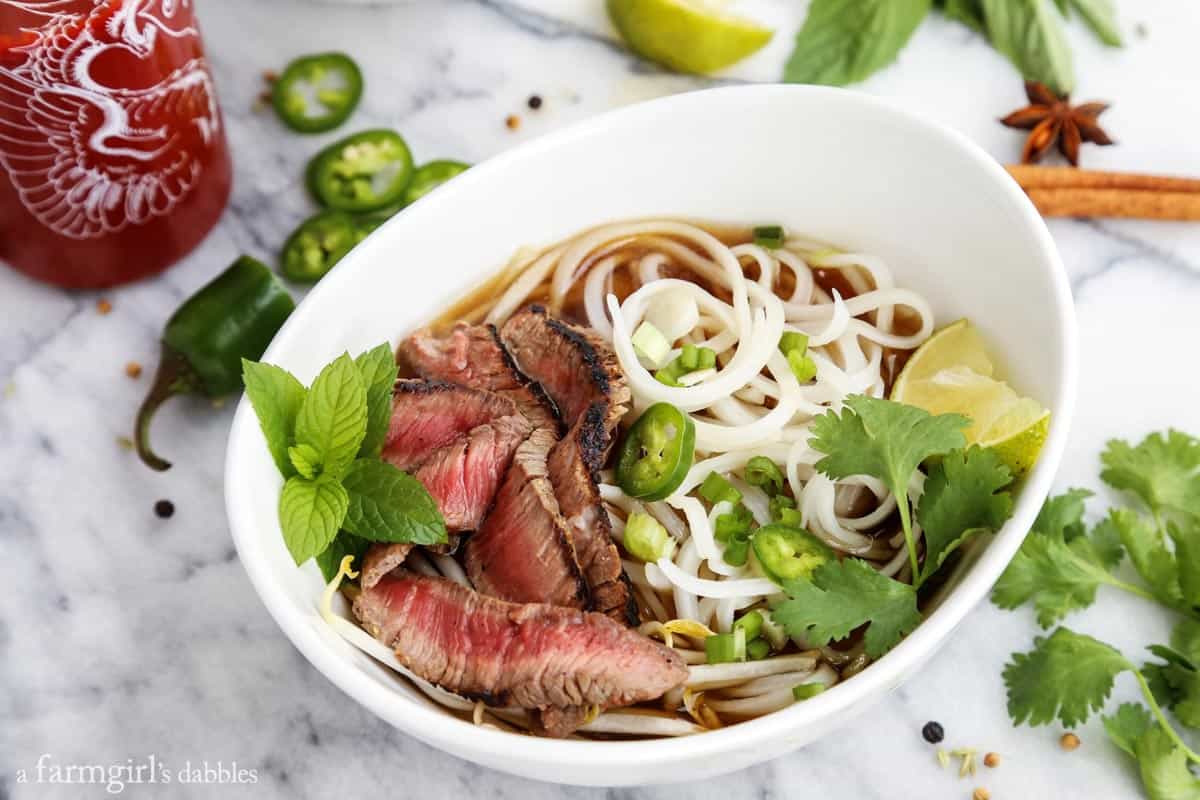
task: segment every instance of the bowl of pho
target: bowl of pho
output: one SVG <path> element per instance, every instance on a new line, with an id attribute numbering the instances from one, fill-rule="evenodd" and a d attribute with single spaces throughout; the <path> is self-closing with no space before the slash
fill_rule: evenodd
<path id="1" fill-rule="evenodd" d="M 455 178 L 388 221 L 334 268 L 299 306 L 260 362 L 246 365 L 247 388 L 230 433 L 226 477 L 228 515 L 241 560 L 269 611 L 297 648 L 341 690 L 406 733 L 466 760 L 524 776 L 573 784 L 624 785 L 691 780 L 738 769 L 790 752 L 832 730 L 917 673 L 1000 576 L 1034 520 L 1062 454 L 1074 403 L 1076 348 L 1070 288 L 1048 232 L 1031 204 L 998 164 L 961 136 L 865 95 L 818 87 L 752 86 L 689 93 L 618 110 L 513 149 Z"/>

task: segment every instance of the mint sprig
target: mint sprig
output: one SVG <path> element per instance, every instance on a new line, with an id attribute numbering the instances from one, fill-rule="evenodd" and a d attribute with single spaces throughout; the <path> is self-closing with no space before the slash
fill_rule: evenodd
<path id="1" fill-rule="evenodd" d="M 308 390 L 288 372 L 274 365 L 242 361 L 247 392 L 274 461 L 286 479 L 279 501 L 280 523 L 286 547 L 298 565 L 315 556 L 325 574 L 347 554 L 362 554 L 366 542 L 435 544 L 447 541 L 446 526 L 435 501 L 415 478 L 378 459 L 388 431 L 397 366 L 389 346 L 385 343 L 352 359 L 346 352 L 324 368 Z"/>

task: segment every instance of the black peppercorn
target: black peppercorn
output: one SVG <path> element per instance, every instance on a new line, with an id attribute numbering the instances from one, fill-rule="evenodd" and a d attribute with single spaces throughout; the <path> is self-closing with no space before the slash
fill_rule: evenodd
<path id="1" fill-rule="evenodd" d="M 543 100 L 541 96 L 535 94 L 529 97 L 527 103 L 529 108 L 535 110 L 539 109 L 543 105 Z"/>
<path id="2" fill-rule="evenodd" d="M 156 502 L 154 506 L 155 514 L 160 518 L 166 519 L 171 517 L 175 510 L 175 506 L 171 501 L 163 499 Z"/>
<path id="3" fill-rule="evenodd" d="M 933 721 L 926 723 L 922 730 L 923 739 L 932 744 L 936 744 L 942 742 L 944 738 L 944 729 L 940 723 Z"/>

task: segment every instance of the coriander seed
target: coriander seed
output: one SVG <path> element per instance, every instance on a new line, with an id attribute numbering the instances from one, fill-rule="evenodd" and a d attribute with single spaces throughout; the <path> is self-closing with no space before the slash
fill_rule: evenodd
<path id="1" fill-rule="evenodd" d="M 1060 740 L 1060 744 L 1063 749 L 1068 751 L 1072 751 L 1076 749 L 1080 746 L 1081 742 L 1078 736 L 1075 733 L 1069 732 L 1062 735 Z"/>
<path id="2" fill-rule="evenodd" d="M 137 362 L 128 362 L 125 366 L 124 371 L 127 376 L 132 379 L 137 379 L 141 376 L 143 369 L 141 364 Z"/>
<path id="3" fill-rule="evenodd" d="M 1000 758 L 998 754 L 994 752 L 990 752 L 985 755 L 983 761 L 984 765 L 990 768 L 994 768 L 1000 765 Z"/>
<path id="4" fill-rule="evenodd" d="M 982 787 L 978 787 L 973 791 L 972 800 L 990 800 L 990 792 L 986 789 Z"/>
<path id="5" fill-rule="evenodd" d="M 96 302 L 96 309 L 99 314 L 106 315 L 112 311 L 113 307 L 111 302 L 107 299 L 101 298 Z"/>
<path id="6" fill-rule="evenodd" d="M 519 128 L 521 121 L 519 116 L 513 114 L 506 117 L 505 121 L 506 127 L 510 130 L 515 130 Z"/>

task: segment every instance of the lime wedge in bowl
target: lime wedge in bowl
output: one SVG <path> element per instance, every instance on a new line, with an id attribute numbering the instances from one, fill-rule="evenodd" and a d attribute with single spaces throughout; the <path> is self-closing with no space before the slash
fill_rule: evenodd
<path id="1" fill-rule="evenodd" d="M 957 413 L 971 417 L 971 424 L 964 432 L 969 443 L 992 448 L 1017 477 L 1024 475 L 1035 463 L 1048 434 L 1050 413 L 1036 401 L 1019 395 L 1006 383 L 993 377 L 995 370 L 977 330 L 966 320 L 959 320 L 936 333 L 915 352 L 897 378 L 891 393 L 892 400 L 919 407 L 934 414 Z"/>
<path id="2" fill-rule="evenodd" d="M 774 32 L 748 19 L 725 12 L 718 3 L 707 0 L 608 0 L 607 5 L 610 17 L 628 46 L 640 56 L 679 71 L 702 74 L 718 71 L 739 61 L 760 49 L 771 39 Z"/>

